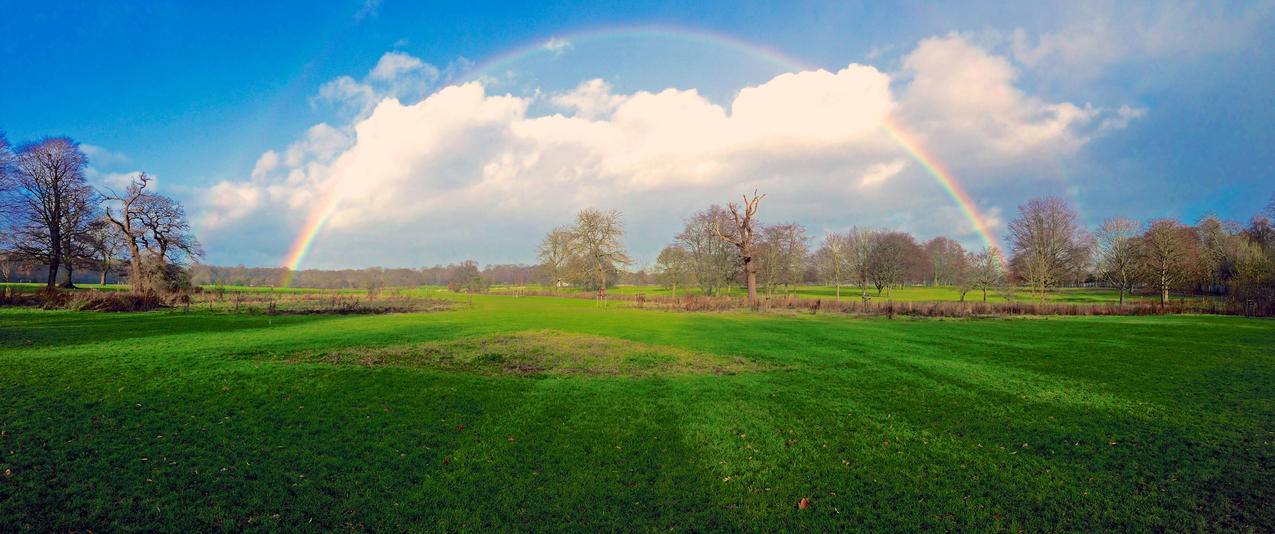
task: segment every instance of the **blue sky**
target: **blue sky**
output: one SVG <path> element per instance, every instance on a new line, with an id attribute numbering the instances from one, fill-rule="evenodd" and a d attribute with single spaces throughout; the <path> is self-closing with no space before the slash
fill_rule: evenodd
<path id="1" fill-rule="evenodd" d="M 771 88 L 760 101 L 785 117 L 811 91 L 850 99 L 873 88 L 878 73 L 889 83 L 880 109 L 904 118 L 963 183 L 993 227 L 1002 229 L 1017 204 L 1042 193 L 1068 196 L 1092 224 L 1109 215 L 1196 217 L 1211 212 L 1242 221 L 1259 210 L 1275 190 L 1275 10 L 1270 3 L 1113 5 L 1077 3 L 628 2 L 435 4 L 359 2 L 199 3 L 119 2 L 67 5 L 14 2 L 0 8 L 0 126 L 14 142 L 65 133 L 92 147 L 94 179 L 105 184 L 137 169 L 158 175 L 163 189 L 187 201 L 213 263 L 280 264 L 323 202 L 342 193 L 301 266 L 422 265 L 473 257 L 485 262 L 530 261 L 537 236 L 586 204 L 625 210 L 635 255 L 649 262 L 691 211 L 759 185 L 770 192 L 770 221 L 798 219 L 816 235 L 854 225 L 899 227 L 925 237 L 945 232 L 974 247 L 979 238 L 917 162 L 869 137 L 742 137 L 727 145 L 694 139 L 666 148 L 632 114 L 674 123 L 669 131 L 716 132 L 714 113 L 734 114 L 748 88 Z M 855 62 L 875 69 L 822 80 L 812 75 L 778 84 L 789 68 L 759 56 L 762 48 L 835 74 Z M 514 49 L 534 49 L 556 38 L 562 43 L 485 73 L 472 69 Z M 420 100 L 473 79 L 482 86 L 481 99 Z M 448 109 L 476 118 L 483 108 L 499 116 L 491 122 L 452 121 Z M 406 69 L 378 77 L 371 73 L 389 55 Z M 842 106 L 848 120 L 877 116 L 867 107 Z M 614 143 L 603 145 L 578 133 L 594 126 Z M 685 36 L 711 34 L 749 44 L 741 47 Z M 682 28 L 620 35 L 604 28 Z M 375 145 L 387 133 L 413 140 L 405 145 Z M 292 158 L 269 167 L 261 163 L 294 147 Z M 757 157 L 778 144 L 795 148 Z M 577 122 L 554 125 L 555 113 Z"/>

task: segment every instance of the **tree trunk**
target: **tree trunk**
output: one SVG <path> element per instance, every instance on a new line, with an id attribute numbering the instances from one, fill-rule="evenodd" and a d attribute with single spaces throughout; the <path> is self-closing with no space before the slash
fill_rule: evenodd
<path id="1" fill-rule="evenodd" d="M 758 302 L 756 282 L 756 267 L 752 260 L 751 256 L 744 256 L 743 261 L 746 274 L 746 282 L 749 302 L 754 305 Z"/>
<path id="2" fill-rule="evenodd" d="M 60 286 L 67 289 L 72 289 L 76 287 L 73 280 L 73 267 L 72 263 L 68 261 L 69 262 L 65 262 L 66 266 L 67 277 L 65 282 Z"/>
<path id="3" fill-rule="evenodd" d="M 62 257 L 61 240 L 60 230 L 54 225 L 50 225 L 50 245 L 51 249 L 49 258 L 48 273 L 46 288 L 50 291 L 54 290 L 57 284 L 57 275 L 59 271 L 60 263 Z"/>
<path id="4" fill-rule="evenodd" d="M 987 300 L 987 289 L 983 287 L 982 292 L 982 301 L 985 303 Z"/>
<path id="5" fill-rule="evenodd" d="M 1125 291 L 1123 287 L 1122 286 L 1119 290 L 1119 305 L 1123 306 L 1124 299 L 1124 295 Z"/>
<path id="6" fill-rule="evenodd" d="M 841 298 L 840 293 L 840 286 L 839 282 L 835 285 L 836 289 L 835 288 L 836 295 L 836 300 L 839 302 Z"/>
<path id="7" fill-rule="evenodd" d="M 108 270 L 104 269 L 100 272 L 100 285 L 104 286 L 106 284 L 107 278 L 107 271 Z"/>

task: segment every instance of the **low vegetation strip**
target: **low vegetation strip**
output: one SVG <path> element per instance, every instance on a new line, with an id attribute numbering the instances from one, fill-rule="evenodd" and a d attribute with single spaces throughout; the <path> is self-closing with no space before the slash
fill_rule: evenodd
<path id="1" fill-rule="evenodd" d="M 312 351 L 289 355 L 287 361 L 297 363 L 353 364 L 367 366 L 422 367 L 481 374 L 510 374 L 532 376 L 605 376 L 650 378 L 690 375 L 730 375 L 768 368 L 744 358 L 722 356 L 675 347 L 655 345 L 602 336 L 578 334 L 552 330 L 538 330 L 470 337 L 454 340 L 371 347 L 355 347 L 326 351 Z"/>
<path id="2" fill-rule="evenodd" d="M 1125 316 L 1191 314 L 1237 315 L 1262 317 L 1275 315 L 1275 308 L 1249 303 L 1208 299 L 1196 299 L 1165 303 L 1133 301 L 1122 304 L 1110 302 L 1090 303 L 1032 302 L 1018 301 L 996 302 L 970 301 L 906 301 L 815 298 L 792 295 L 759 298 L 755 305 L 742 297 L 718 297 L 694 295 L 677 297 L 636 294 L 615 294 L 607 297 L 607 301 L 615 301 L 646 308 L 696 312 L 745 310 L 770 311 L 793 311 L 811 313 L 840 313 L 861 316 L 971 317 L 1024 315 L 1047 316 Z M 519 291 L 507 293 L 522 296 L 553 296 L 580 299 L 597 300 L 597 294 L 582 292 Z"/>

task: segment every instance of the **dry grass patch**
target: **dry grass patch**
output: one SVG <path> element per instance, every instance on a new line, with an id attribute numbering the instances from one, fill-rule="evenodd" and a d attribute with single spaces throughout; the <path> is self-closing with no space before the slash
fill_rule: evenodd
<path id="1" fill-rule="evenodd" d="M 622 339 L 549 330 L 539 330 L 463 338 L 454 340 L 371 347 L 355 347 L 293 355 L 288 361 L 296 363 L 324 363 L 374 366 L 425 367 L 484 374 L 572 376 L 664 377 L 692 375 L 727 375 L 759 370 L 765 366 L 743 358 L 723 356 L 673 347 L 647 344 Z"/>

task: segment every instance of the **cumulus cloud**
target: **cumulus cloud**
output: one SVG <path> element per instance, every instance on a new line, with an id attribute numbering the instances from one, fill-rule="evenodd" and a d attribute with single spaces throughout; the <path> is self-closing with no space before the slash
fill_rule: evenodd
<path id="1" fill-rule="evenodd" d="M 392 51 L 384 54 L 367 74 L 358 80 L 350 76 L 340 76 L 323 84 L 314 102 L 334 104 L 347 114 L 364 115 L 382 99 L 391 98 L 414 101 L 424 97 L 437 83 L 441 73 L 438 68 L 404 52 Z"/>
<path id="2" fill-rule="evenodd" d="M 339 200 L 309 263 L 319 266 L 370 264 L 408 265 L 473 257 L 483 261 L 527 261 L 540 234 L 585 206 L 622 209 L 629 220 L 630 242 L 639 257 L 652 257 L 691 211 L 756 188 L 768 193 L 766 220 L 800 220 L 816 234 L 854 224 L 897 227 L 925 235 L 944 233 L 972 241 L 975 229 L 963 221 L 961 212 L 886 132 L 886 123 L 902 125 L 957 170 L 975 170 L 965 185 L 975 191 L 993 184 L 995 175 L 1025 162 L 1072 153 L 1104 128 L 1116 128 L 1136 118 L 1136 112 L 1040 100 L 1015 87 L 1016 72 L 1010 62 L 955 35 L 922 41 L 904 60 L 901 72 L 891 74 L 867 65 L 789 73 L 741 90 L 728 104 L 715 103 L 692 88 L 618 94 L 602 80 L 587 81 L 568 93 L 544 97 L 561 112 L 530 113 L 537 98 L 491 93 L 480 81 L 447 86 L 414 103 L 383 96 L 347 128 L 319 124 L 285 150 L 264 152 L 247 180 L 216 183 L 200 208 L 212 252 L 220 235 L 237 236 L 252 228 L 275 227 L 286 231 L 262 242 L 282 255 L 301 224 L 332 199 Z M 1000 213 L 990 201 L 980 206 L 989 213 Z"/>

